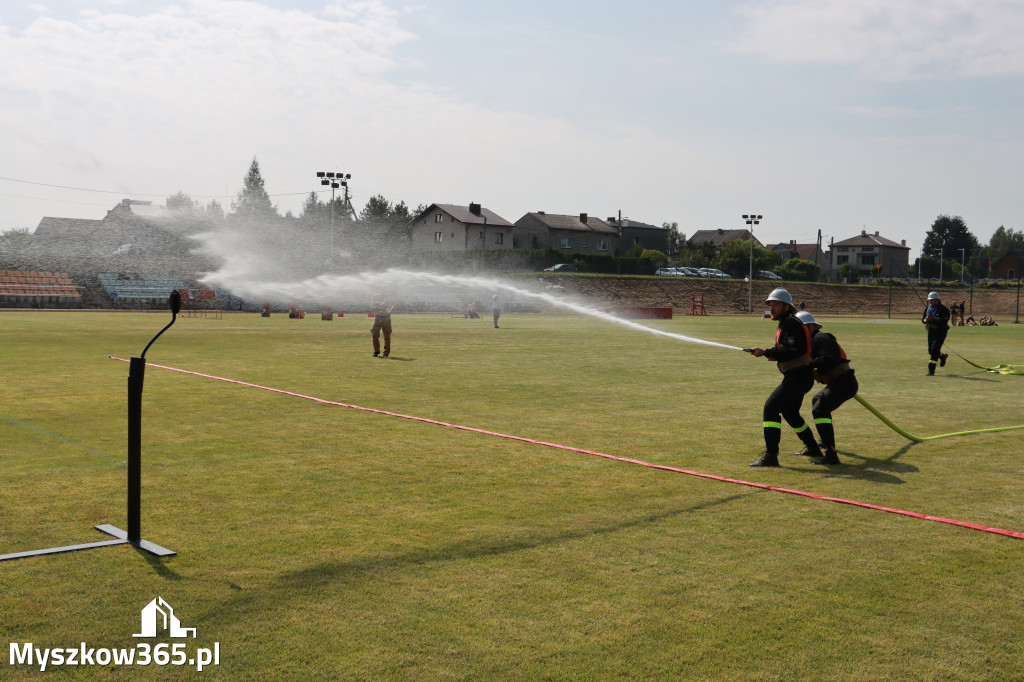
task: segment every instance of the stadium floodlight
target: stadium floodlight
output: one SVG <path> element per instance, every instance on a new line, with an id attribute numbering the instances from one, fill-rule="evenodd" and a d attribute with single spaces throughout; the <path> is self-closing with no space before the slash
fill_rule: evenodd
<path id="1" fill-rule="evenodd" d="M 150 340 L 140 356 L 131 358 L 129 363 L 128 396 L 127 531 L 109 524 L 96 525 L 96 529 L 116 538 L 111 540 L 0 555 L 0 561 L 17 559 L 110 546 L 129 544 L 157 556 L 172 556 L 177 553 L 141 538 L 141 429 L 142 395 L 146 362 L 145 354 L 155 341 L 174 323 L 181 308 L 181 294 L 175 289 L 170 295 L 168 302 L 172 315 L 172 320 Z"/>
<path id="2" fill-rule="evenodd" d="M 752 300 L 752 289 L 753 273 L 752 266 L 753 244 L 754 240 L 753 233 L 753 225 L 758 225 L 763 216 L 754 214 L 744 214 L 742 217 L 746 224 L 749 226 L 750 236 L 748 280 L 748 315 L 753 313 Z"/>

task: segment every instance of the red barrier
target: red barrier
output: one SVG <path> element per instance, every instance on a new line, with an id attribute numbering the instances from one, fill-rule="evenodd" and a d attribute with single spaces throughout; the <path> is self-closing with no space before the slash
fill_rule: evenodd
<path id="1" fill-rule="evenodd" d="M 610 307 L 606 308 L 606 312 L 621 318 L 630 319 L 672 319 L 673 315 L 673 308 L 669 307 L 643 307 L 621 306 L 619 307 Z"/>

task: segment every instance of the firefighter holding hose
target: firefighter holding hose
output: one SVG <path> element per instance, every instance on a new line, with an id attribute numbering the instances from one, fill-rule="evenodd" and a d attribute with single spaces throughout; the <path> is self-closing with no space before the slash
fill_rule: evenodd
<path id="1" fill-rule="evenodd" d="M 857 394 L 859 386 L 846 353 L 832 334 L 821 331 L 821 326 L 810 312 L 802 311 L 795 315 L 810 331 L 812 361 L 810 365 L 815 381 L 825 384 L 825 388 L 816 394 L 812 400 L 812 418 L 820 439 L 819 446 L 824 448 L 823 457 L 813 460 L 813 464 L 830 465 L 837 465 L 841 463 L 838 457 L 833 426 L 832 413 L 848 400 Z M 812 451 L 806 449 L 797 455 L 813 455 Z"/>
<path id="2" fill-rule="evenodd" d="M 792 297 L 786 289 L 776 288 L 766 299 L 773 320 L 778 322 L 775 345 L 769 349 L 757 348 L 748 349 L 756 357 L 764 357 L 775 362 L 783 376 L 782 380 L 764 404 L 763 417 L 763 429 L 765 449 L 758 460 L 750 464 L 751 467 L 779 467 L 778 453 L 781 440 L 782 418 L 792 427 L 811 455 L 818 458 L 823 456 L 814 438 L 813 432 L 799 413 L 804 395 L 812 388 L 814 381 L 811 365 L 811 339 L 809 329 L 796 317 Z"/>

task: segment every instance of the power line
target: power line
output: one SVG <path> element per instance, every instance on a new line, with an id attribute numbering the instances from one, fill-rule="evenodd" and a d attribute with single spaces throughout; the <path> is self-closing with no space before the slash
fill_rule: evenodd
<path id="1" fill-rule="evenodd" d="M 0 193 L 0 197 L 18 198 L 56 203 L 62 203 L 82 205 L 102 207 L 109 207 L 109 204 L 101 204 L 89 202 L 84 202 L 38 197 Z"/>
<path id="2" fill-rule="evenodd" d="M 129 192 L 123 190 L 117 191 L 93 189 L 58 185 L 17 179 L 0 176 L 0 180 L 46 187 L 77 191 L 109 194 L 138 196 L 166 198 L 174 195 L 166 194 L 153 194 Z M 232 195 L 187 195 L 191 198 L 206 199 L 230 199 Z M 294 192 L 274 194 L 268 194 L 269 197 L 290 196 L 305 195 L 310 192 Z"/>

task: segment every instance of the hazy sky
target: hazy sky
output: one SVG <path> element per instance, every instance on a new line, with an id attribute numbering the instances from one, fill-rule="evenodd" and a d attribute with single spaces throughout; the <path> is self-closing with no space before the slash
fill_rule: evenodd
<path id="1" fill-rule="evenodd" d="M 320 169 L 348 172 L 357 210 L 374 193 L 410 204 L 479 202 L 513 222 L 528 211 L 629 217 L 649 223 L 678 222 L 682 231 L 743 227 L 742 213 L 764 214 L 756 233 L 762 242 L 847 238 L 865 229 L 912 246 L 912 259 L 937 215 L 960 215 L 984 244 L 999 225 L 1021 229 L 1024 222 L 1024 38 L 1024 0 L 516 0 L 425 0 L 406 5 L 393 0 L 41 0 L 0 4 L 0 230 L 36 226 L 43 216 L 99 218 L 122 197 L 162 201 L 177 191 L 230 204 L 254 155 L 279 210 L 298 212 Z"/>

